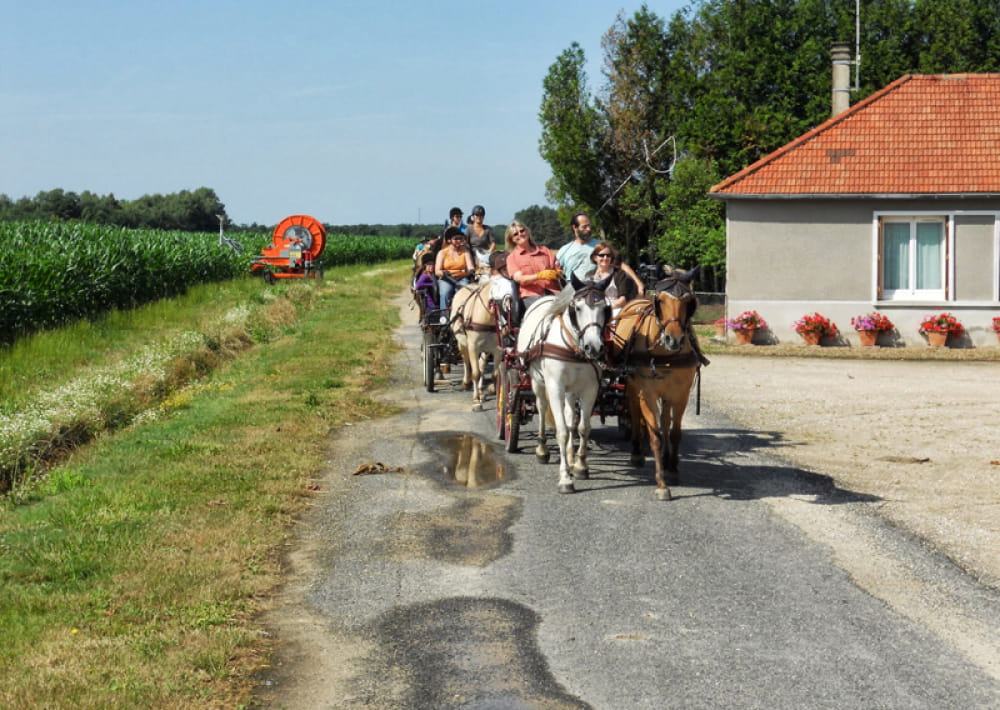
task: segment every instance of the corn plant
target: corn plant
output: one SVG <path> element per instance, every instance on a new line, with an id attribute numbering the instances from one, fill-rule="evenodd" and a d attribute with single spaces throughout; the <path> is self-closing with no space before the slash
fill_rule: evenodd
<path id="1" fill-rule="evenodd" d="M 0 222 L 0 344 L 13 342 L 17 337 L 84 318 L 93 318 L 113 309 L 124 309 L 184 293 L 192 285 L 246 276 L 255 255 L 270 242 L 270 234 L 240 233 L 230 235 L 244 246 L 242 254 L 219 242 L 217 233 L 194 233 L 146 229 L 131 229 L 74 222 Z M 374 263 L 409 257 L 413 247 L 412 240 L 393 237 L 330 235 L 319 261 L 324 268 L 361 263 Z"/>

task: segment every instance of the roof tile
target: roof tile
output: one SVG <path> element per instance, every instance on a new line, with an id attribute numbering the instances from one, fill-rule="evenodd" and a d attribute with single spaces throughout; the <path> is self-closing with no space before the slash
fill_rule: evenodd
<path id="1" fill-rule="evenodd" d="M 906 75 L 845 111 L 714 186 L 710 192 L 719 196 L 734 195 L 941 194 L 1000 193 L 1000 74 Z"/>

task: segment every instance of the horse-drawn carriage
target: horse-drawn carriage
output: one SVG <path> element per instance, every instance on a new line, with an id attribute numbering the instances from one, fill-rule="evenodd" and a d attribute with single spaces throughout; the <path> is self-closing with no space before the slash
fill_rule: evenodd
<path id="1" fill-rule="evenodd" d="M 412 294 L 419 311 L 419 324 L 422 332 L 421 351 L 421 359 L 423 378 L 423 384 L 428 392 L 434 392 L 437 380 L 443 377 L 452 365 L 460 365 L 462 361 L 457 342 L 450 327 L 451 313 L 449 309 L 440 309 L 431 307 L 421 290 L 413 289 Z"/>
<path id="2" fill-rule="evenodd" d="M 684 273 L 674 272 L 659 281 L 647 296 L 628 302 L 613 320 L 604 293 L 610 279 L 597 283 L 580 281 L 574 276 L 561 293 L 538 299 L 525 313 L 516 332 L 501 323 L 496 304 L 489 305 L 488 284 L 469 285 L 456 293 L 451 313 L 431 310 L 427 323 L 423 317 L 425 383 L 431 392 L 441 354 L 447 351 L 453 365 L 463 361 L 467 389 L 475 387 L 474 408 L 481 408 L 482 363 L 487 353 L 493 354 L 496 397 L 496 432 L 510 453 L 518 449 L 521 427 L 536 418 L 539 427 L 535 456 L 547 462 L 546 427 L 554 427 L 560 455 L 559 491 L 574 492 L 574 479 L 588 478 L 587 449 L 592 416 L 617 418 L 620 431 L 631 437 L 633 465 L 642 465 L 641 434 L 646 431 L 656 467 L 657 499 L 669 500 L 668 480 L 676 481 L 682 418 L 702 359 L 688 324 L 697 304 L 689 284 L 697 270 Z M 485 346 L 483 316 L 472 315 L 478 304 L 490 312 L 486 317 L 493 329 L 493 347 Z"/>
<path id="3" fill-rule="evenodd" d="M 501 348 L 501 359 L 494 372 L 496 395 L 496 431 L 498 439 L 504 441 L 506 451 L 513 453 L 519 450 L 520 428 L 531 421 L 537 413 L 536 402 L 527 365 L 519 355 L 514 345 Z M 617 426 L 625 438 L 629 437 L 630 425 L 623 372 L 603 366 L 600 371 L 600 386 L 593 413 L 604 425 L 609 417 L 617 417 Z"/>
<path id="4" fill-rule="evenodd" d="M 697 305 L 689 285 L 697 270 L 672 273 L 659 280 L 648 296 L 630 301 L 612 321 L 603 296 L 607 283 L 579 282 L 576 278 L 562 294 L 537 301 L 525 315 L 514 346 L 504 348 L 497 376 L 497 433 L 510 453 L 517 450 L 521 426 L 538 417 L 539 436 L 535 456 L 547 462 L 549 454 L 545 445 L 547 420 L 554 426 L 560 453 L 559 492 L 574 492 L 573 479 L 588 478 L 587 451 L 591 416 L 617 417 L 619 429 L 632 441 L 632 464 L 642 465 L 641 433 L 646 430 L 656 465 L 657 499 L 670 499 L 667 479 L 676 480 L 682 419 L 699 366 L 704 362 L 688 325 Z"/>

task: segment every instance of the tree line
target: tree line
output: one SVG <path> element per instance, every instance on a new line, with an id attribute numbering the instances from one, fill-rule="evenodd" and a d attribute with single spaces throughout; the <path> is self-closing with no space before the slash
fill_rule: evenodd
<path id="1" fill-rule="evenodd" d="M 855 0 L 697 0 L 665 21 L 645 5 L 630 17 L 619 15 L 602 39 L 602 83 L 592 91 L 585 70 L 586 56 L 576 42 L 558 56 L 544 79 L 539 117 L 541 125 L 540 153 L 553 169 L 547 196 L 563 216 L 580 209 L 588 211 L 596 225 L 623 247 L 630 260 L 655 258 L 678 266 L 703 265 L 703 288 L 723 291 L 725 270 L 724 205 L 705 196 L 710 187 L 829 118 L 831 107 L 831 45 L 855 39 Z M 997 72 L 1000 67 L 1000 0 L 860 0 L 860 87 L 852 96 L 853 104 L 907 73 Z"/>
<path id="2" fill-rule="evenodd" d="M 0 221 L 25 220 L 79 220 L 89 223 L 124 227 L 192 231 L 213 231 L 219 228 L 219 216 L 226 218 L 225 207 L 212 188 L 201 187 L 195 190 L 182 190 L 178 193 L 145 195 L 134 200 L 119 200 L 113 194 L 99 195 L 89 191 L 78 193 L 61 189 L 42 191 L 33 197 L 25 197 L 15 200 L 0 193 Z"/>
<path id="3" fill-rule="evenodd" d="M 124 227 L 201 232 L 218 230 L 221 216 L 227 232 L 254 232 L 269 233 L 275 225 L 252 224 L 230 224 L 224 206 L 213 189 L 202 187 L 192 191 L 185 190 L 167 195 L 146 195 L 134 200 L 118 200 L 113 194 L 99 195 L 89 191 L 78 193 L 61 189 L 42 191 L 33 197 L 24 197 L 14 200 L 0 193 L 0 221 L 42 220 L 70 221 L 77 220 L 92 224 Z M 420 239 L 441 236 L 444 224 L 382 223 L 327 224 L 323 226 L 332 234 Z M 567 240 L 567 231 L 560 223 L 555 208 L 533 205 L 516 213 L 515 218 L 531 226 L 536 242 L 558 247 Z M 496 225 L 494 229 L 501 248 L 506 225 Z"/>

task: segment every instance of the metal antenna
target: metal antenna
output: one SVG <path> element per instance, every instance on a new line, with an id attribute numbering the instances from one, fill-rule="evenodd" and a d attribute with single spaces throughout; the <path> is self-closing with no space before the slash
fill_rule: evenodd
<path id="1" fill-rule="evenodd" d="M 659 144 L 650 154 L 645 140 L 643 140 L 643 147 L 646 165 L 653 173 L 660 174 L 667 174 L 672 180 L 677 157 L 676 141 L 674 136 L 672 135 Z M 673 143 L 673 158 L 669 166 L 666 170 L 659 170 L 652 165 L 651 158 L 657 154 L 667 143 Z M 596 216 L 607 206 L 611 203 L 616 196 L 634 176 L 634 173 L 630 173 L 626 178 L 601 206 L 594 215 Z"/>
<path id="2" fill-rule="evenodd" d="M 860 87 L 860 67 L 861 63 L 860 42 L 860 0 L 856 0 L 856 37 L 855 58 L 853 62 L 855 66 L 855 82 L 854 91 L 859 93 Z"/>

